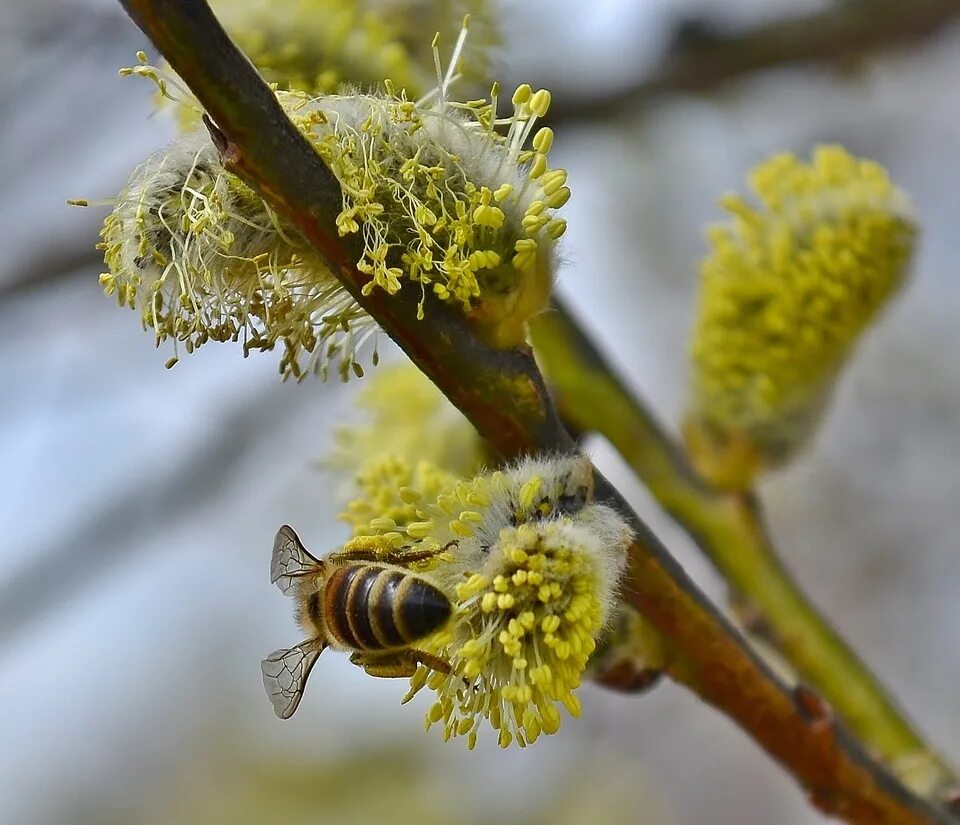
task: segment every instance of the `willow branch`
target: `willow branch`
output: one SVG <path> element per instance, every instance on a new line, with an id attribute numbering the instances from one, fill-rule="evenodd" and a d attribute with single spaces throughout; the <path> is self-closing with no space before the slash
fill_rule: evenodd
<path id="1" fill-rule="evenodd" d="M 666 510 L 688 532 L 734 590 L 737 598 L 751 614 L 750 618 L 801 677 L 819 691 L 865 745 L 896 771 L 915 791 L 931 795 L 959 782 L 952 770 L 923 739 L 880 683 L 802 592 L 778 558 L 756 496 L 714 490 L 697 476 L 680 447 L 661 429 L 641 400 L 630 392 L 562 303 L 555 300 L 553 311 L 538 317 L 532 324 L 532 337 L 562 417 L 578 430 L 600 432 L 612 443 Z"/>
<path id="2" fill-rule="evenodd" d="M 507 455 L 548 450 L 573 450 L 575 445 L 561 424 L 529 348 L 495 351 L 474 338 L 457 312 L 428 298 L 426 322 L 417 321 L 418 292 L 406 289 L 391 297 L 377 290 L 367 297 L 360 292 L 365 279 L 353 266 L 362 253 L 355 241 L 337 238 L 335 223 L 341 200 L 339 186 L 312 147 L 287 118 L 269 89 L 224 33 L 205 2 L 198 0 L 122 0 L 122 4 L 156 45 L 212 117 L 224 159 L 282 213 L 329 262 L 335 274 L 358 301 L 498 450 Z M 872 759 L 813 696 L 786 688 L 694 585 L 661 544 L 610 485 L 598 473 L 597 494 L 631 516 L 638 538 L 631 548 L 625 595 L 678 649 L 680 661 L 670 673 L 734 720 L 800 781 L 820 807 L 856 823 L 915 825 L 950 822 L 944 811 L 916 797 Z"/>
<path id="3" fill-rule="evenodd" d="M 835 63 L 854 60 L 875 52 L 920 41 L 942 30 L 960 16 L 960 2 L 953 0 L 847 0 L 832 3 L 820 11 L 763 24 L 747 31 L 732 35 L 714 34 L 707 26 L 678 36 L 675 45 L 652 73 L 623 88 L 574 100 L 558 97 L 551 109 L 551 122 L 610 116 L 631 110 L 665 93 L 708 91 L 737 78 L 779 66 L 809 63 Z"/>

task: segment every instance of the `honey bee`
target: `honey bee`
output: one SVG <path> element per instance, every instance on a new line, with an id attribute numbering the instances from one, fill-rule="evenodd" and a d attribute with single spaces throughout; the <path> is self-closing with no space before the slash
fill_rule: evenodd
<path id="1" fill-rule="evenodd" d="M 449 598 L 428 579 L 408 569 L 408 565 L 428 559 L 445 548 L 419 549 L 401 548 L 387 552 L 373 542 L 354 540 L 350 546 L 319 560 L 308 552 L 292 528 L 284 525 L 276 535 L 271 564 L 271 582 L 297 602 L 297 621 L 309 638 L 292 648 L 277 650 L 261 662 L 264 685 L 277 716 L 286 720 L 297 710 L 310 672 L 325 647 L 351 651 L 350 660 L 373 677 L 411 677 L 420 663 L 447 673 L 451 667 L 440 658 L 411 646 L 445 626 L 454 611 Z"/>

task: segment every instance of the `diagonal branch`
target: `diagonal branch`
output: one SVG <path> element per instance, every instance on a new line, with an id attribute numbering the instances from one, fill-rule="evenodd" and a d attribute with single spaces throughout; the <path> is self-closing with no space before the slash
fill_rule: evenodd
<path id="1" fill-rule="evenodd" d="M 745 604 L 767 637 L 804 680 L 819 690 L 858 737 L 916 791 L 929 796 L 960 783 L 951 767 L 924 741 L 873 674 L 808 600 L 778 559 L 755 495 L 718 492 L 699 478 L 682 451 L 659 426 L 643 403 L 628 389 L 562 302 L 554 299 L 554 311 L 539 316 L 530 327 L 540 361 L 563 419 L 578 430 L 599 432 L 611 442 L 671 516 L 685 528 Z"/>
<path id="2" fill-rule="evenodd" d="M 575 448 L 557 415 L 529 349 L 493 350 L 475 339 L 455 311 L 428 299 L 427 322 L 416 321 L 417 294 L 408 289 L 390 297 L 379 291 L 362 296 L 364 277 L 352 266 L 361 253 L 354 242 L 337 238 L 334 219 L 340 208 L 339 186 L 311 146 L 288 120 L 268 87 L 224 33 L 206 3 L 199 0 L 121 0 L 123 6 L 162 52 L 216 122 L 226 161 L 291 221 L 327 260 L 346 288 L 495 447 L 505 454 Z M 632 547 L 624 594 L 676 647 L 681 657 L 670 673 L 738 723 L 806 788 L 817 805 L 852 822 L 927 825 L 951 822 L 943 811 L 912 795 L 883 769 L 832 719 L 828 709 L 811 694 L 796 694 L 781 683 L 702 594 L 612 486 L 598 475 L 597 494 L 630 515 L 638 537 Z"/>
<path id="3" fill-rule="evenodd" d="M 551 108 L 550 123 L 609 116 L 627 112 L 666 93 L 708 91 L 734 79 L 763 70 L 787 65 L 849 61 L 889 48 L 916 43 L 941 31 L 960 17 L 960 1 L 951 0 L 843 0 L 829 3 L 822 10 L 765 23 L 743 32 L 730 35 L 715 34 L 708 28 L 687 24 L 673 48 L 653 72 L 625 87 L 576 99 L 557 99 Z"/>

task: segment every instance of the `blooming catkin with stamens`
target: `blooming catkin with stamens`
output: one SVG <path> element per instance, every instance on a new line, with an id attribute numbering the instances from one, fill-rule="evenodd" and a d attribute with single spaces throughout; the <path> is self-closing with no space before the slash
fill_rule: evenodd
<path id="1" fill-rule="evenodd" d="M 413 364 L 404 361 L 377 371 L 363 387 L 357 399 L 360 416 L 336 430 L 334 450 L 326 465 L 349 476 L 348 501 L 340 519 L 350 524 L 355 535 L 369 535 L 371 523 L 395 525 L 390 529 L 401 529 L 418 520 L 417 512 L 420 499 L 432 500 L 452 489 L 461 481 L 479 472 L 484 458 L 483 443 L 471 424 Z"/>
<path id="2" fill-rule="evenodd" d="M 421 499 L 433 499 L 455 488 L 460 479 L 453 474 L 445 471 L 434 463 L 426 460 L 409 461 L 399 455 L 385 454 L 367 460 L 353 478 L 354 489 L 351 497 L 339 518 L 350 525 L 355 535 L 378 535 L 384 533 L 399 546 L 406 537 L 405 531 L 408 526 L 421 521 L 419 504 Z"/>
<path id="3" fill-rule="evenodd" d="M 343 191 L 343 208 L 336 221 L 340 235 L 359 234 L 365 247 L 357 269 L 371 277 L 364 287 L 366 295 L 378 288 L 394 295 L 407 282 L 461 309 L 480 332 L 496 346 L 511 346 L 524 342 L 526 320 L 544 307 L 552 285 L 554 243 L 565 231 L 566 223 L 553 213 L 569 199 L 565 170 L 549 168 L 547 161 L 553 133 L 544 127 L 533 135 L 531 148 L 524 148 L 537 121 L 549 108 L 550 94 L 523 85 L 513 94 L 514 116 L 503 120 L 495 119 L 496 85 L 490 102 L 455 103 L 449 99 L 448 78 L 442 79 L 434 99 L 416 104 L 398 96 L 351 95 L 302 100 L 288 104 L 288 110 L 338 179 Z"/>
<path id="4" fill-rule="evenodd" d="M 379 370 L 360 391 L 357 403 L 364 417 L 338 429 L 334 453 L 328 465 L 351 474 L 349 500 L 340 518 L 350 524 L 355 535 L 394 543 L 434 541 L 435 546 L 444 546 L 457 535 L 457 545 L 451 546 L 436 560 L 418 565 L 418 572 L 438 571 L 454 590 L 467 573 L 462 562 L 468 552 L 476 553 L 476 545 L 465 540 L 460 548 L 465 499 L 474 507 L 490 498 L 478 495 L 478 483 L 466 481 L 479 471 L 485 452 L 477 432 L 413 364 L 400 363 Z M 606 628 L 596 639 L 597 649 L 590 657 L 584 677 L 602 679 L 620 690 L 636 691 L 654 684 L 664 660 L 663 644 L 657 632 L 629 605 L 617 602 Z M 580 489 L 567 496 L 568 507 L 573 502 L 587 501 L 589 480 L 581 476 Z M 591 510 L 580 509 L 580 519 L 589 524 Z M 610 545 L 619 545 L 620 535 L 607 536 Z M 412 539 L 406 531 L 411 524 L 418 539 Z M 461 523 L 450 529 L 450 516 Z M 554 489 L 553 497 L 560 500 L 564 494 Z M 467 524 L 480 513 L 467 516 Z M 439 498 L 447 511 L 436 506 Z"/>
<path id="5" fill-rule="evenodd" d="M 454 601 L 454 618 L 449 627 L 420 646 L 450 663 L 451 673 L 433 672 L 423 665 L 412 678 L 408 699 L 426 685 L 438 695 L 427 716 L 428 726 L 442 721 L 445 737 L 464 736 L 472 748 L 484 719 L 497 731 L 501 746 L 516 742 L 522 746 L 560 728 L 560 706 L 574 716 L 580 713 L 576 693 L 596 641 L 612 612 L 632 530 L 614 510 L 592 502 L 592 467 L 583 456 L 563 456 L 545 459 L 528 459 L 511 468 L 458 482 L 434 499 L 409 486 L 402 491 L 417 520 L 373 519 L 362 534 L 394 538 L 395 543 L 443 550 L 417 570 L 434 580 Z"/>
<path id="6" fill-rule="evenodd" d="M 120 305 L 139 310 L 144 327 L 153 330 L 158 344 L 170 338 L 190 351 L 209 341 L 240 341 L 246 351 L 271 349 L 282 343 L 281 373 L 298 376 L 311 367 L 325 373 L 329 358 L 339 356 L 343 376 L 349 368 L 362 372 L 354 357 L 355 349 L 376 327 L 294 230 L 284 224 L 257 194 L 226 169 L 206 133 L 197 131 L 156 153 L 135 170 L 103 225 L 100 244 L 109 271 L 100 277 L 105 292 L 116 295 Z"/>
<path id="7" fill-rule="evenodd" d="M 573 716 L 580 716 L 580 703 L 575 693 L 606 619 L 609 599 L 618 578 L 627 534 L 610 546 L 592 529 L 567 516 L 504 527 L 474 574 L 455 589 L 459 614 L 443 651 L 453 667 L 452 674 L 435 674 L 426 681 L 438 697 L 428 714 L 428 724 L 442 722 L 445 736 L 467 735 L 471 748 L 484 718 L 499 732 L 499 744 L 505 747 L 515 740 L 521 747 L 536 740 L 541 733 L 556 733 L 561 724 L 560 705 Z M 619 515 L 597 505 L 593 516 L 618 525 Z"/>
<path id="8" fill-rule="evenodd" d="M 448 69 L 435 92 L 415 104 L 388 82 L 386 93 L 312 97 L 304 93 L 278 92 L 278 100 L 340 181 L 343 206 L 331 230 L 360 240 L 359 272 L 369 277 L 362 292 L 380 289 L 393 295 L 404 286 L 433 294 L 462 311 L 479 334 L 498 347 L 523 343 L 526 320 L 545 305 L 552 283 L 555 241 L 565 232 L 565 222 L 553 213 L 569 198 L 565 171 L 547 166 L 553 132 L 533 127 L 549 106 L 550 93 L 521 85 L 514 94 L 514 115 L 502 120 L 495 118 L 497 87 L 491 101 L 455 102 L 450 95 L 467 30 L 465 26 Z M 250 189 L 224 167 L 207 133 L 197 129 L 146 161 L 132 175 L 103 228 L 101 245 L 109 271 L 101 279 L 106 291 L 140 312 L 145 326 L 154 328 L 158 343 L 172 337 L 189 351 L 209 340 L 243 340 L 246 350 L 285 346 L 280 371 L 300 377 L 311 368 L 325 374 L 329 360 L 340 360 L 341 375 L 362 374 L 356 350 L 378 327 L 335 280 L 321 258 Z M 162 83 L 155 69 L 144 65 L 133 71 Z"/>
<path id="9" fill-rule="evenodd" d="M 722 201 L 734 220 L 710 229 L 711 254 L 702 263 L 699 306 L 691 344 L 692 371 L 691 400 L 684 428 L 691 455 L 703 474 L 719 486 L 747 488 L 758 471 L 783 463 L 806 441 L 815 428 L 835 380 L 861 334 L 905 279 L 917 231 L 905 195 L 892 185 L 882 166 L 853 157 L 839 146 L 821 146 L 806 164 L 789 154 L 775 156 L 755 168 L 750 180 L 760 204 L 754 206 L 735 194 Z"/>

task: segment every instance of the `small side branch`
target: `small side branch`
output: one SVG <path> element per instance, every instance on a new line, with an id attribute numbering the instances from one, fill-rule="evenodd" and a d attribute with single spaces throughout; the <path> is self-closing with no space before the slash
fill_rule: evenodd
<path id="1" fill-rule="evenodd" d="M 960 783 L 951 767 L 927 744 L 873 674 L 806 597 L 778 558 L 755 496 L 716 491 L 697 476 L 680 447 L 661 429 L 641 400 L 626 387 L 563 303 L 555 299 L 553 310 L 536 318 L 531 328 L 540 361 L 563 419 L 579 431 L 600 433 L 611 442 L 671 516 L 684 527 L 733 589 L 734 596 L 753 614 L 750 622 L 762 628 L 764 635 L 803 679 L 820 691 L 852 731 L 915 791 L 931 797 Z"/>
<path id="2" fill-rule="evenodd" d="M 389 297 L 377 289 L 369 297 L 361 294 L 364 277 L 354 267 L 361 250 L 336 235 L 335 218 L 340 206 L 340 188 L 306 139 L 298 133 L 256 71 L 228 39 L 205 2 L 198 0 L 121 0 L 127 10 L 192 90 L 225 138 L 225 154 L 237 170 L 326 257 L 345 287 L 469 419 L 483 436 L 504 455 L 575 448 L 561 424 L 529 348 L 494 350 L 476 339 L 456 312 L 427 297 L 427 322 L 417 321 L 418 294 L 410 289 Z M 639 537 L 631 548 L 625 595 L 680 652 L 670 674 L 731 717 L 791 773 L 822 809 L 865 825 L 945 825 L 951 821 L 942 810 L 912 795 L 835 723 L 812 722 L 795 697 L 754 654 L 732 626 L 713 607 L 618 493 L 598 474 L 597 492 L 630 516 Z"/>

